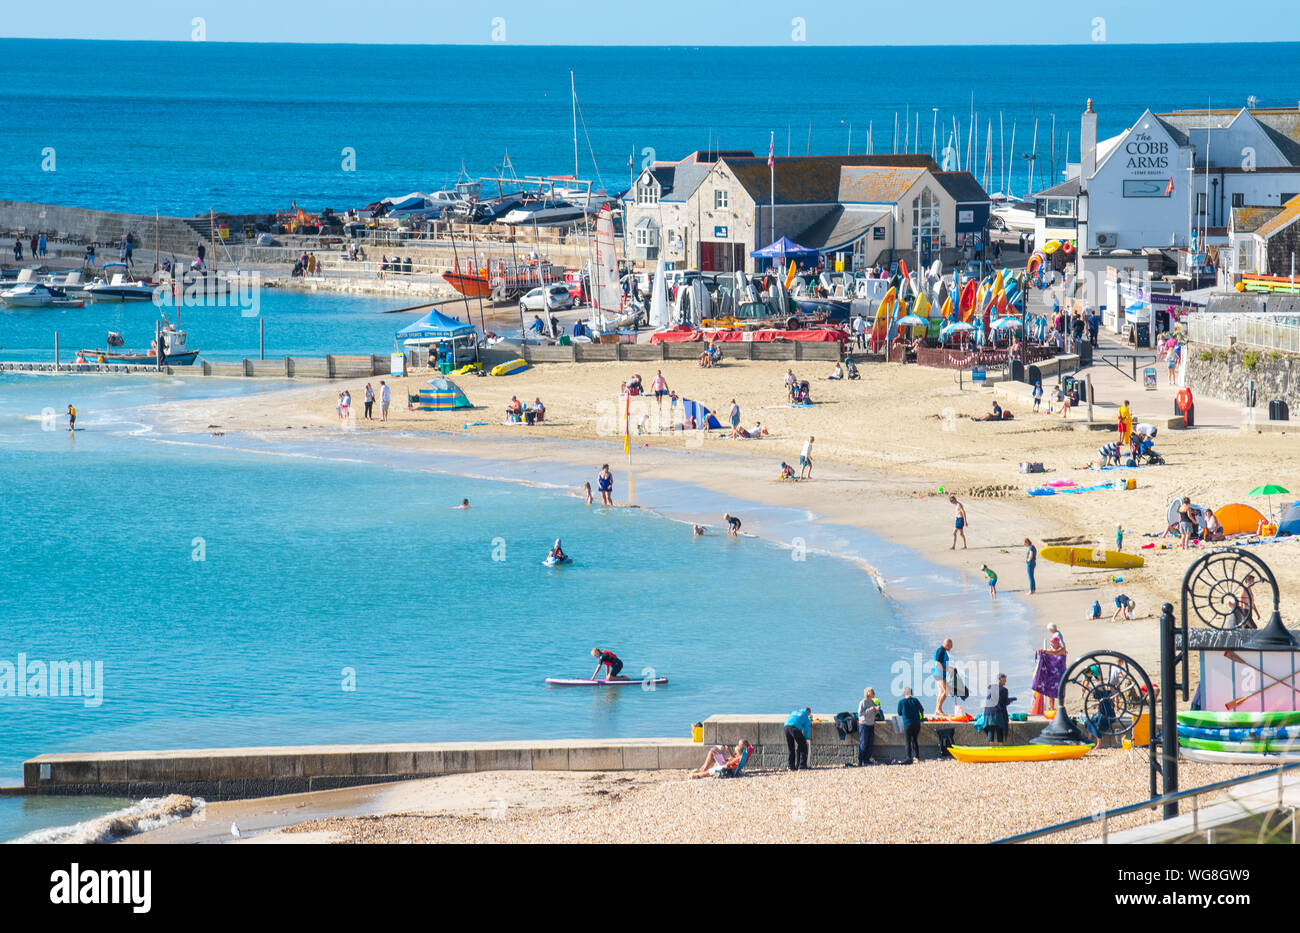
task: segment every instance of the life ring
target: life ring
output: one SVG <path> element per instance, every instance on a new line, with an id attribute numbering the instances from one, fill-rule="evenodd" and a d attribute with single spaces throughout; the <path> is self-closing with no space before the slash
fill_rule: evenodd
<path id="1" fill-rule="evenodd" d="M 1063 253 L 1068 255 L 1074 252 L 1075 247 L 1073 241 L 1065 241 L 1062 245 L 1061 249 Z"/>
<path id="2" fill-rule="evenodd" d="M 1061 249 L 1061 242 L 1057 240 L 1049 240 L 1043 245 L 1043 253 L 1050 255 Z"/>
<path id="3" fill-rule="evenodd" d="M 1191 390 L 1184 386 L 1176 395 L 1176 405 L 1180 411 L 1186 413 L 1193 403 L 1193 398 Z"/>

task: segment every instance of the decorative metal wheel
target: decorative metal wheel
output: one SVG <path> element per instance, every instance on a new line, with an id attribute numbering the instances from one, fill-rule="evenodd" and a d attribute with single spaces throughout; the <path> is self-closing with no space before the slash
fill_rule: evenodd
<path id="1" fill-rule="evenodd" d="M 1243 626 L 1254 627 L 1251 617 L 1265 618 L 1278 601 L 1277 585 L 1272 573 L 1264 562 L 1254 555 L 1239 548 L 1221 548 L 1202 556 L 1189 567 L 1183 582 L 1184 604 L 1188 623 L 1194 618 L 1208 627 L 1219 629 L 1229 629 Z M 1255 612 L 1249 610 L 1253 601 Z"/>
<path id="2" fill-rule="evenodd" d="M 1118 652 L 1094 651 L 1079 657 L 1067 669 L 1058 694 L 1058 707 L 1071 710 L 1084 725 L 1084 731 L 1096 736 L 1121 737 L 1130 734 L 1144 709 L 1149 710 L 1151 684 L 1145 671 L 1132 659 Z"/>

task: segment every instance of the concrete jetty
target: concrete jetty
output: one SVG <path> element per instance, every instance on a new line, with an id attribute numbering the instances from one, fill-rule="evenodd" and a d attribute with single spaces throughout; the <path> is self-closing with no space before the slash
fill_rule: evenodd
<path id="1" fill-rule="evenodd" d="M 712 716 L 703 722 L 703 743 L 676 737 L 528 741 L 331 745 L 44 754 L 24 762 L 23 794 L 85 794 L 138 797 L 183 793 L 215 800 L 279 795 L 462 773 L 509 770 L 609 771 L 632 770 L 687 770 L 700 766 L 705 747 L 748 739 L 756 747 L 749 766 L 756 770 L 786 768 L 785 714 Z M 815 767 L 840 767 L 857 759 L 858 735 L 839 736 L 833 722 L 814 722 L 809 762 Z M 938 728 L 952 728 L 956 744 L 986 744 L 970 723 L 925 723 L 920 736 L 922 757 L 939 757 Z M 885 761 L 904 758 L 904 737 L 887 722 L 876 724 L 875 759 Z M 1043 721 L 1011 723 L 1010 743 L 1027 742 L 1043 728 Z"/>

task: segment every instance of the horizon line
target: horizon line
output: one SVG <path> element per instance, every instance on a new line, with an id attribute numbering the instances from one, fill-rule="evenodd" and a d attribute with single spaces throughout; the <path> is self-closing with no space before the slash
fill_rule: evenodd
<path id="1" fill-rule="evenodd" d="M 156 39 L 68 36 L 0 36 L 0 41 L 77 42 L 132 43 L 137 44 L 355 46 L 371 46 L 413 48 L 581 48 L 621 49 L 636 48 L 665 49 L 793 49 L 806 48 L 837 49 L 874 49 L 889 48 L 912 49 L 941 48 L 1011 48 L 1040 47 L 1048 48 L 1111 47 L 1215 46 L 1226 45 L 1268 46 L 1300 45 L 1300 39 L 1257 41 L 1235 39 L 1161 42 L 1119 42 L 1115 41 L 991 43 L 936 43 L 923 45 L 888 43 L 870 45 L 843 43 L 789 42 L 778 44 L 746 43 L 711 44 L 669 44 L 647 43 L 615 44 L 598 43 L 574 44 L 539 42 L 448 42 L 434 43 L 367 41 L 299 41 L 283 39 Z"/>

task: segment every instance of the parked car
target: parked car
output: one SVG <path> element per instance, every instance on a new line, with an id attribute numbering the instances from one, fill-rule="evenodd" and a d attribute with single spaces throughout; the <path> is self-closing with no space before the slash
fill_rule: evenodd
<path id="1" fill-rule="evenodd" d="M 520 300 L 520 309 L 524 312 L 535 312 L 565 310 L 574 307 L 574 301 L 568 286 L 562 283 L 556 283 L 535 288 L 525 294 Z"/>

